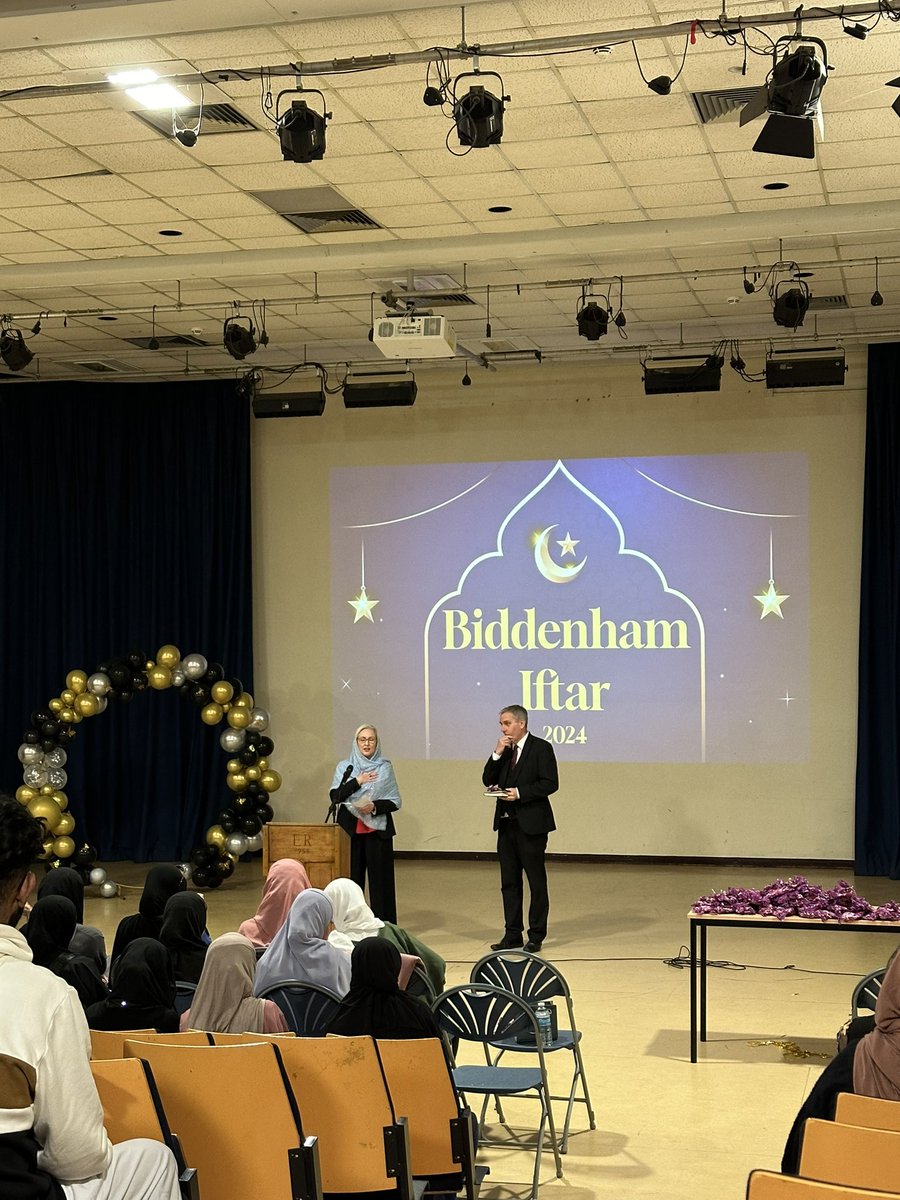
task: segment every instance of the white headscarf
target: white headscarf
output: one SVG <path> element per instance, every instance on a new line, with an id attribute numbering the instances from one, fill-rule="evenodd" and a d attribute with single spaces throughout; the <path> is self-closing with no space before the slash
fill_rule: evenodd
<path id="1" fill-rule="evenodd" d="M 336 878 L 326 885 L 324 893 L 332 902 L 334 928 L 327 940 L 334 946 L 347 953 L 352 952 L 355 943 L 369 937 L 377 936 L 380 929 L 384 928 L 384 922 L 375 916 L 371 908 L 367 905 L 363 891 L 358 884 L 348 878 Z"/>
<path id="2" fill-rule="evenodd" d="M 347 955 L 328 943 L 325 931 L 332 918 L 332 903 L 321 889 L 309 888 L 300 893 L 293 902 L 286 921 L 258 962 L 253 992 L 258 996 L 268 989 L 288 980 L 295 980 L 324 987 L 343 998 L 350 986 L 350 963 Z"/>

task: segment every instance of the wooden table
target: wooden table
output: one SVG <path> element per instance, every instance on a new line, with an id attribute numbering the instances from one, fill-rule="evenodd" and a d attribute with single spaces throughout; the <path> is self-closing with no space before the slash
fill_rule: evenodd
<path id="1" fill-rule="evenodd" d="M 900 942 L 900 922 L 880 921 L 864 921 L 846 922 L 814 920 L 792 916 L 783 920 L 768 916 L 728 914 L 699 914 L 689 911 L 690 937 L 690 1046 L 692 1063 L 697 1063 L 698 1033 L 700 1041 L 707 1041 L 707 931 L 711 928 L 737 928 L 771 930 L 791 930 L 872 933 L 891 933 Z"/>

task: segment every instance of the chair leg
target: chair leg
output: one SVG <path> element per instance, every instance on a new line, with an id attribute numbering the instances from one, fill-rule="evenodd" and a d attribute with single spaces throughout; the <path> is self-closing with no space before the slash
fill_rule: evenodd
<path id="1" fill-rule="evenodd" d="M 550 1132 L 551 1143 L 553 1151 L 556 1169 L 556 1178 L 563 1178 L 563 1171 L 552 1108 L 552 1104 L 549 1098 L 549 1088 L 545 1087 L 542 1091 L 542 1104 L 545 1108 Z"/>
<path id="2" fill-rule="evenodd" d="M 580 1048 L 580 1045 L 576 1039 L 573 1046 L 577 1068 L 577 1072 L 580 1078 L 585 1102 L 589 1117 L 589 1126 L 591 1130 L 596 1129 L 596 1124 L 595 1115 L 590 1098 L 585 1070 Z"/>

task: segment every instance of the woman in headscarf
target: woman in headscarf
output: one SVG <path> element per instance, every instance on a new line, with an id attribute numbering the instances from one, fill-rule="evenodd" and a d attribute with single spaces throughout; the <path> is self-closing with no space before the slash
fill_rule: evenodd
<path id="1" fill-rule="evenodd" d="M 271 864 L 263 887 L 261 899 L 255 916 L 243 922 L 237 931 L 248 939 L 255 947 L 263 949 L 269 946 L 286 919 L 293 901 L 300 892 L 309 888 L 311 884 L 303 864 L 291 859 L 279 859 Z"/>
<path id="2" fill-rule="evenodd" d="M 159 939 L 168 951 L 171 958 L 176 980 L 198 984 L 202 972 L 208 944 L 204 938 L 207 910 L 204 898 L 198 892 L 182 891 L 170 897 L 165 906 Z"/>
<path id="3" fill-rule="evenodd" d="M 114 963 L 129 942 L 139 937 L 159 938 L 165 904 L 171 896 L 185 890 L 186 882 L 180 868 L 172 864 L 161 864 L 150 868 L 147 874 L 137 913 L 125 917 L 120 921 L 115 935 L 110 964 Z"/>
<path id="4" fill-rule="evenodd" d="M 851 1041 L 825 1068 L 797 1115 L 787 1141 L 782 1162 L 782 1173 L 798 1174 L 804 1122 L 811 1117 L 833 1120 L 837 1095 L 844 1091 L 894 1101 L 900 1100 L 900 953 L 896 952 L 889 962 L 876 1002 L 874 1030 L 858 1040 Z"/>
<path id="5" fill-rule="evenodd" d="M 330 796 L 337 821 L 351 838 L 351 878 L 363 888 L 368 874 L 370 904 L 375 914 L 384 920 L 393 922 L 397 919 L 392 841 L 395 831 L 392 814 L 401 807 L 401 800 L 391 761 L 383 756 L 376 727 L 368 724 L 357 728 L 349 759 L 340 760 L 335 770 Z"/>
<path id="6" fill-rule="evenodd" d="M 47 872 L 39 883 L 37 894 L 38 900 L 52 895 L 61 895 L 71 900 L 75 907 L 77 920 L 76 929 L 68 948 L 71 953 L 87 958 L 96 966 L 101 976 L 105 975 L 107 963 L 106 947 L 104 937 L 100 929 L 84 924 L 84 884 L 77 870 L 64 866 Z"/>
<path id="7" fill-rule="evenodd" d="M 252 996 L 257 957 L 252 943 L 239 933 L 227 933 L 213 940 L 208 950 L 200 979 L 191 1007 L 181 1018 L 181 1030 L 195 1029 L 211 1032 L 287 1033 L 289 1027 L 279 1007 L 272 1001 Z"/>
<path id="8" fill-rule="evenodd" d="M 303 891 L 295 898 L 286 921 L 258 963 L 253 991 L 256 996 L 285 981 L 294 980 L 324 987 L 340 997 L 346 995 L 350 980 L 350 959 L 326 940 L 332 924 L 332 904 L 322 890 L 311 888 Z"/>
<path id="9" fill-rule="evenodd" d="M 398 982 L 401 966 L 401 956 L 396 947 L 379 937 L 367 937 L 355 944 L 351 957 L 351 986 L 327 1032 L 347 1036 L 367 1035 L 377 1038 L 416 1038 L 441 1036 L 436 1020 L 428 1006 L 402 992 Z"/>
<path id="10" fill-rule="evenodd" d="M 107 988 L 95 965 L 85 957 L 71 953 L 68 948 L 77 925 L 77 914 L 73 902 L 64 896 L 49 896 L 37 901 L 30 915 L 25 936 L 31 949 L 34 963 L 51 971 L 75 989 L 84 1008 L 107 996 Z"/>
<path id="11" fill-rule="evenodd" d="M 180 1026 L 175 1004 L 175 976 L 168 951 L 157 939 L 137 938 L 128 944 L 112 969 L 110 991 L 105 1000 L 91 1005 L 86 1014 L 90 1028 L 101 1030 L 128 1030 L 153 1028 L 162 1033 L 176 1032 Z"/>
<path id="12" fill-rule="evenodd" d="M 435 951 L 396 924 L 378 919 L 367 904 L 360 885 L 349 879 L 337 878 L 326 885 L 324 892 L 332 902 L 334 929 L 329 935 L 329 942 L 348 953 L 364 938 L 380 937 L 393 944 L 400 952 L 403 963 L 401 974 L 401 987 L 405 988 L 417 961 L 423 964 L 436 994 L 443 990 L 445 975 L 445 962 Z"/>

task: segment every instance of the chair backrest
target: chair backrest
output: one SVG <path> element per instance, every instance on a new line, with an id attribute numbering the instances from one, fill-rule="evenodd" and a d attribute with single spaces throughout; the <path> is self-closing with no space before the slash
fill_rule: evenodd
<path id="1" fill-rule="evenodd" d="M 487 983 L 504 989 L 530 1001 L 537 1001 L 558 996 L 568 997 L 570 993 L 568 985 L 561 972 L 547 961 L 526 951 L 506 950 L 486 955 L 476 962 L 470 974 L 470 983 Z"/>
<path id="2" fill-rule="evenodd" d="M 211 1032 L 209 1035 L 214 1045 L 243 1045 L 263 1041 L 270 1041 L 277 1045 L 286 1038 L 294 1039 L 296 1035 L 292 1033 L 266 1034 L 246 1033 L 233 1033 Z"/>
<path id="3" fill-rule="evenodd" d="M 535 1014 L 525 999 L 505 989 L 485 983 L 468 983 L 447 989 L 434 1001 L 433 1010 L 440 1026 L 452 1038 L 475 1041 L 482 1043 L 511 1038 L 519 1034 L 531 1033 L 544 1071 L 544 1055 Z"/>
<path id="4" fill-rule="evenodd" d="M 328 989 L 309 983 L 291 980 L 282 982 L 261 993 L 262 997 L 274 1001 L 282 1011 L 292 1031 L 299 1036 L 324 1036 L 340 1004 L 340 999 Z"/>
<path id="5" fill-rule="evenodd" d="M 761 1170 L 755 1170 L 749 1175 L 745 1200 L 890 1200 L 884 1192 L 860 1189 Z"/>
<path id="6" fill-rule="evenodd" d="M 839 1093 L 834 1118 L 840 1124 L 900 1132 L 900 1103 L 890 1100 L 879 1099 L 852 1093 Z"/>
<path id="7" fill-rule="evenodd" d="M 436 1038 L 417 1039 L 378 1039 L 376 1045 L 394 1112 L 408 1119 L 413 1175 L 425 1177 L 461 1171 L 460 1163 L 453 1158 L 452 1123 L 460 1118 L 460 1107 L 442 1042 Z"/>
<path id="8" fill-rule="evenodd" d="M 407 994 L 415 998 L 423 999 L 430 1007 L 438 994 L 423 964 L 419 961 L 414 967 L 405 990 Z"/>
<path id="9" fill-rule="evenodd" d="M 860 1007 L 874 1012 L 878 996 L 887 968 L 883 966 L 869 973 L 857 982 L 852 993 L 851 1004 L 851 1012 L 853 1017 L 857 1017 Z"/>
<path id="10" fill-rule="evenodd" d="M 91 1069 L 104 1112 L 104 1125 L 111 1142 L 115 1144 L 133 1138 L 147 1138 L 171 1145 L 171 1136 L 158 1093 L 146 1063 L 138 1058 L 111 1058 L 91 1062 Z"/>
<path id="11" fill-rule="evenodd" d="M 159 1033 L 153 1032 L 149 1034 L 133 1035 L 127 1040 L 173 1045 L 196 1046 L 211 1046 L 211 1035 L 203 1031 L 189 1030 L 184 1032 L 172 1033 Z"/>
<path id="12" fill-rule="evenodd" d="M 121 1031 L 90 1030 L 91 1048 L 91 1061 L 109 1059 L 122 1058 L 124 1054 L 124 1042 L 130 1038 L 140 1038 L 149 1035 L 156 1036 L 156 1029 Z"/>
<path id="13" fill-rule="evenodd" d="M 298 1111 L 286 1082 L 277 1047 L 270 1043 L 224 1046 L 153 1043 L 127 1040 L 125 1054 L 145 1059 L 150 1064 L 168 1119 L 177 1132 L 187 1161 L 197 1169 L 202 1194 L 220 1200 L 245 1200 L 249 1197 L 290 1197 L 292 1193 L 288 1151 L 301 1147 L 303 1138 Z M 254 1131 L 258 1131 L 265 1153 L 255 1153 Z"/>
<path id="14" fill-rule="evenodd" d="M 192 982 L 183 980 L 176 980 L 175 1009 L 179 1015 L 183 1015 L 191 1006 L 196 988 L 196 984 Z"/>
<path id="15" fill-rule="evenodd" d="M 395 1191 L 398 1183 L 386 1173 L 384 1129 L 394 1125 L 395 1117 L 373 1039 L 363 1036 L 285 1039 L 279 1046 L 287 1077 L 300 1111 L 304 1130 L 318 1139 L 323 1192 Z"/>
<path id="16" fill-rule="evenodd" d="M 802 1176 L 831 1183 L 891 1192 L 900 1192 L 900 1133 L 852 1126 L 811 1118 L 804 1125 L 799 1171 Z"/>

